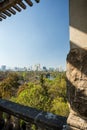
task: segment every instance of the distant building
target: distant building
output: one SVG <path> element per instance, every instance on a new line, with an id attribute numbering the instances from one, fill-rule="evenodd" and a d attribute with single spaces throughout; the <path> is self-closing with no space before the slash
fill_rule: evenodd
<path id="1" fill-rule="evenodd" d="M 25 67 L 24 66 L 23 71 L 27 71 L 27 67 Z"/>
<path id="2" fill-rule="evenodd" d="M 41 67 L 40 64 L 36 64 L 35 66 L 34 64 L 33 70 L 36 71 L 41 71 Z"/>
<path id="3" fill-rule="evenodd" d="M 51 68 L 50 66 L 49 71 L 55 71 L 55 70 L 52 66 Z"/>
<path id="4" fill-rule="evenodd" d="M 42 71 L 47 71 L 47 68 L 44 66 L 43 65 Z"/>
<path id="5" fill-rule="evenodd" d="M 59 72 L 62 72 L 63 70 L 62 66 L 59 67 Z"/>
<path id="6" fill-rule="evenodd" d="M 55 71 L 59 72 L 59 68 L 56 68 Z"/>
<path id="7" fill-rule="evenodd" d="M 19 68 L 18 67 L 14 67 L 14 71 L 18 71 Z"/>
<path id="8" fill-rule="evenodd" d="M 1 67 L 1 71 L 6 71 L 6 65 L 2 65 Z"/>

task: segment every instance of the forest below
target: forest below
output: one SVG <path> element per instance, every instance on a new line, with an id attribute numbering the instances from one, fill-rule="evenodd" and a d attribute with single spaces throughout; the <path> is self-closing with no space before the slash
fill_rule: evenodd
<path id="1" fill-rule="evenodd" d="M 32 71 L 28 71 L 24 72 L 0 72 L 0 96 L 4 99 L 10 100 L 14 102 L 35 108 L 49 112 L 59 115 L 65 116 L 67 117 L 69 113 L 69 109 L 67 104 L 66 87 L 66 75 L 64 71 L 62 72 L 50 72 Z"/>

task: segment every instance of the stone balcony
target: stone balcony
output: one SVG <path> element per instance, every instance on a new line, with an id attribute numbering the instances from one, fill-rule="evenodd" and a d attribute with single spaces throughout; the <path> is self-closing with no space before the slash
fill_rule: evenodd
<path id="1" fill-rule="evenodd" d="M 0 130 L 28 130 L 32 130 L 32 125 L 34 125 L 36 129 L 34 130 L 63 130 L 67 129 L 65 128 L 66 126 L 66 122 L 67 118 L 65 117 L 60 116 L 52 114 L 52 113 L 45 112 L 40 110 L 37 110 L 37 109 L 25 106 L 9 101 L 2 99 L 0 99 L 0 121 L 1 119 L 0 124 Z M 25 123 L 25 125 L 24 126 L 20 126 L 20 122 L 21 118 Z M 3 121 L 3 113 L 7 114 L 6 115 Z M 12 121 L 12 116 L 13 118 L 14 121 Z M 2 128 L 3 126 L 3 129 Z"/>

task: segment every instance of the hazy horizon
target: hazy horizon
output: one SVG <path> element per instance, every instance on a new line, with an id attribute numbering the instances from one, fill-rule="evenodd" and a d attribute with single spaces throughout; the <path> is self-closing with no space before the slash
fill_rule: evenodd
<path id="1" fill-rule="evenodd" d="M 0 22 L 0 66 L 5 65 L 11 67 L 19 66 L 20 67 L 29 66 L 40 63 L 41 65 L 49 67 L 55 67 L 62 66 L 64 69 L 66 65 L 66 57 L 68 53 L 69 49 L 69 27 L 68 0 L 55 0 L 55 2 L 52 1 L 54 0 L 41 0 L 39 4 L 34 3 L 34 7 L 28 7 L 27 5 L 27 9 L 22 11 L 21 13 L 18 13 L 14 16 L 7 18 L 7 19 Z"/>

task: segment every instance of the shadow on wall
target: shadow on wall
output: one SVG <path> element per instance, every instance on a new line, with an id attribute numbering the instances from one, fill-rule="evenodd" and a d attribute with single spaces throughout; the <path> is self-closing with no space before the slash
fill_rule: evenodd
<path id="1" fill-rule="evenodd" d="M 70 1 L 70 5 L 73 5 L 71 6 L 70 7 L 70 12 L 69 10 L 70 13 L 70 17 L 71 15 L 70 20 L 70 26 L 71 26 L 85 33 L 87 33 L 87 0 L 77 0 L 78 3 L 76 5 L 76 0 L 68 0 Z"/>
<path id="2" fill-rule="evenodd" d="M 87 117 L 87 95 L 85 94 L 85 90 L 80 90 L 80 88 L 78 88 L 78 85 L 76 86 L 73 84 L 67 79 L 67 94 L 68 102 L 69 102 L 72 109 L 74 111 L 83 117 Z"/>
<path id="3" fill-rule="evenodd" d="M 68 100 L 70 104 L 72 109 L 76 112 L 83 116 L 87 117 L 87 50 L 79 47 L 74 43 L 71 43 L 72 45 L 76 47 L 76 48 L 70 50 L 70 51 L 67 57 L 67 74 L 66 72 L 67 78 L 67 92 Z"/>
<path id="4" fill-rule="evenodd" d="M 67 56 L 67 62 L 68 62 L 82 73 L 86 76 L 87 76 L 87 68 L 86 70 L 87 66 L 87 48 L 81 48 L 81 47 L 76 45 L 75 43 L 71 42 L 70 42 L 73 47 L 73 50 L 72 48 Z"/>

